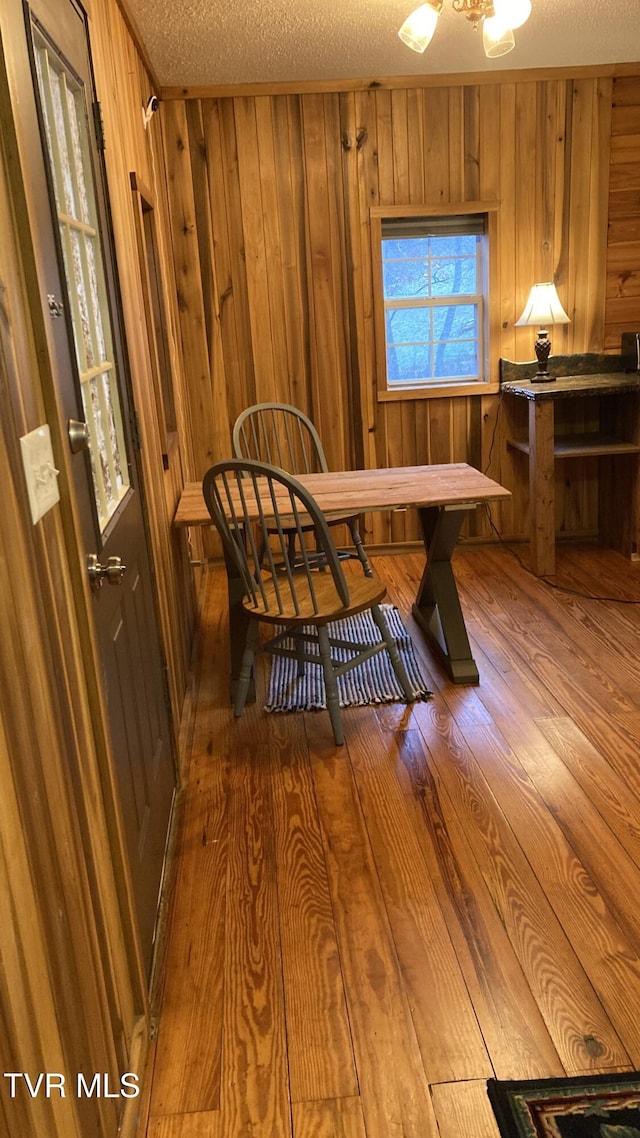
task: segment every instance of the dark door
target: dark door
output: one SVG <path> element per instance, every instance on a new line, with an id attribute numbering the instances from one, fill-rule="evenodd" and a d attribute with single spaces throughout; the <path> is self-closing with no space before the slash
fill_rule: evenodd
<path id="1" fill-rule="evenodd" d="M 34 0 L 12 32 L 23 37 L 22 58 L 29 54 L 30 71 L 24 66 L 20 105 L 14 110 L 28 144 L 23 174 L 29 185 L 42 264 L 40 286 L 48 302 L 55 329 L 57 392 L 67 418 L 76 422 L 70 443 L 82 528 L 82 547 L 78 551 L 92 582 L 93 610 L 138 920 L 146 963 L 150 964 L 166 839 L 175 783 L 169 719 L 142 504 L 115 270 L 101 157 L 96 145 L 94 98 L 85 13 L 71 0 Z"/>

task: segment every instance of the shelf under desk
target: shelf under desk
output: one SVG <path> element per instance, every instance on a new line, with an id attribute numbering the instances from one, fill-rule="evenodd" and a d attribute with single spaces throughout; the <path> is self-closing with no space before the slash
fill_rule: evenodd
<path id="1" fill-rule="evenodd" d="M 500 361 L 502 395 L 528 401 L 528 438 L 507 438 L 508 447 L 527 455 L 529 460 L 532 568 L 538 576 L 555 573 L 555 461 L 570 458 L 632 456 L 640 454 L 640 420 L 637 396 L 640 391 L 640 374 L 623 372 L 621 357 L 594 355 L 558 357 L 552 361 L 558 377 L 549 382 L 532 383 L 536 363 L 515 364 L 505 360 Z M 637 538 L 638 462 L 624 472 L 624 477 L 614 479 L 613 471 L 603 472 L 600 493 L 600 530 L 605 542 L 628 556 L 634 551 Z M 559 400 L 579 400 L 602 398 L 599 431 L 555 434 L 555 407 Z"/>
<path id="2" fill-rule="evenodd" d="M 554 437 L 553 450 L 555 459 L 564 459 L 605 455 L 640 453 L 640 445 L 634 443 L 626 442 L 598 433 L 589 432 L 581 434 Z M 531 450 L 530 440 L 507 438 L 507 445 L 511 448 L 529 455 Z"/>

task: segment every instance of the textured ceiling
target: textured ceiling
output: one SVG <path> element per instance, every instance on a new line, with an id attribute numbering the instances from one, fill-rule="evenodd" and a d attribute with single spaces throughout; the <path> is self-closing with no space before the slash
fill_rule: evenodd
<path id="1" fill-rule="evenodd" d="M 640 0 L 533 0 L 533 12 L 527 24 L 516 32 L 516 49 L 499 60 L 488 61 L 483 54 L 482 37 L 446 0 L 433 41 L 423 56 L 412 51 L 399 41 L 396 30 L 420 0 L 275 0 L 143 0 L 125 0 L 161 86 L 176 86 L 381 77 L 640 61 Z"/>

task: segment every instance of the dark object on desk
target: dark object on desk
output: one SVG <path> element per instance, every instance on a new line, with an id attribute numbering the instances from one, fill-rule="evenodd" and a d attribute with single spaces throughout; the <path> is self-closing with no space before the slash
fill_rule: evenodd
<path id="1" fill-rule="evenodd" d="M 241 459 L 215 464 L 204 476 L 202 490 L 210 515 L 222 538 L 227 563 L 234 566 L 241 580 L 244 596 L 242 605 L 247 621 L 245 646 L 236 693 L 234 713 L 238 718 L 244 709 L 256 655 L 262 652 L 294 658 L 301 676 L 306 663 L 320 663 L 323 671 L 327 704 L 336 745 L 343 744 L 337 677 L 380 651 L 386 650 L 407 703 L 416 697 L 380 603 L 386 594 L 386 584 L 376 577 L 350 574 L 347 582 L 325 517 L 311 494 L 293 476 L 270 464 Z M 370 612 L 381 637 L 376 644 L 344 642 L 328 633 L 328 624 L 364 612 Z M 308 554 L 307 539 L 311 536 L 314 549 L 324 555 L 323 572 L 318 572 L 316 556 Z M 273 635 L 267 642 L 259 644 L 259 623 L 271 625 Z M 335 650 L 346 649 L 342 661 Z M 293 649 L 285 643 L 291 637 Z"/>
<path id="2" fill-rule="evenodd" d="M 629 372 L 640 372 L 640 332 L 622 333 L 621 340 L 623 365 L 625 370 Z"/>

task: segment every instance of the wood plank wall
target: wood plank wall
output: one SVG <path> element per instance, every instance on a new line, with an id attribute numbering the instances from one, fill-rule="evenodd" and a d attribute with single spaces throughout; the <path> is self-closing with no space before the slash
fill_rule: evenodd
<path id="1" fill-rule="evenodd" d="M 510 75 L 506 81 L 465 82 L 326 92 L 207 95 L 172 91 L 163 103 L 162 114 L 182 337 L 197 474 L 231 451 L 230 432 L 237 413 L 253 402 L 276 399 L 300 405 L 318 424 L 332 468 L 469 460 L 514 490 L 513 503 L 493 512 L 504 535 L 526 535 L 528 504 L 526 458 L 506 452 L 506 417 L 498 414 L 498 396 L 438 398 L 378 404 L 374 384 L 376 353 L 373 326 L 373 286 L 368 212 L 371 205 L 498 200 L 498 286 L 493 297 L 495 335 L 491 358 L 531 359 L 532 331 L 514 328 L 532 282 L 554 278 L 572 322 L 552 332 L 556 353 L 604 349 L 605 271 L 613 77 L 600 74 L 553 75 Z M 567 463 L 558 477 L 558 527 L 568 533 L 592 532 L 597 526 L 597 464 Z M 397 514 L 368 520 L 366 540 L 377 543 L 417 538 L 415 516 Z M 469 533 L 489 533 L 484 517 L 472 519 Z"/>
<path id="2" fill-rule="evenodd" d="M 12 0 L 0 0 L 0 477 L 4 494 L 0 522 L 0 691 L 0 1055 L 4 1071 L 63 1072 L 72 1084 L 66 1097 L 29 1096 L 26 1088 L 11 1100 L 7 1080 L 0 1080 L 0 1133 L 28 1138 L 86 1138 L 91 1135 L 132 1138 L 139 1100 L 75 1097 L 75 1073 L 109 1072 L 112 1092 L 121 1072 L 143 1074 L 149 1017 L 147 983 L 136 935 L 133 901 L 119 826 L 115 772 L 106 725 L 101 667 L 92 649 L 91 600 L 77 533 L 65 430 L 55 403 L 48 347 L 51 323 L 40 295 L 35 248 L 29 232 L 29 189 L 21 177 L 20 157 L 23 143 L 13 115 L 24 80 L 21 61 L 12 58 L 9 33 L 23 26 L 23 8 Z M 91 0 L 89 25 L 98 93 L 101 100 L 107 142 L 106 161 L 133 396 L 138 415 L 147 515 L 175 733 L 180 725 L 195 615 L 192 578 L 183 542 L 172 532 L 172 517 L 185 474 L 191 475 L 191 431 L 184 411 L 181 348 L 164 184 L 162 145 L 157 119 L 144 132 L 141 111 L 154 87 L 113 0 Z M 130 174 L 134 170 L 155 197 L 172 363 L 176 385 L 177 432 L 164 470 L 145 325 Z M 51 424 L 61 488 L 61 504 L 32 526 L 18 438 L 46 421 Z"/>
<path id="3" fill-rule="evenodd" d="M 608 225 L 605 318 L 605 349 L 614 351 L 620 349 L 622 333 L 640 333 L 640 75 L 616 77 L 613 88 L 613 96 Z M 618 535 L 624 535 L 625 546 L 636 553 L 640 546 L 640 502 L 637 489 L 620 495 L 621 476 L 632 478 L 637 488 L 640 484 L 640 474 L 637 464 L 622 471 L 615 459 L 612 464 L 601 462 L 601 516 L 607 516 Z M 618 403 L 610 421 L 613 433 L 623 432 L 622 437 L 632 437 L 625 433 L 634 422 L 638 430 L 636 398 L 629 396 Z M 635 513 L 629 509 L 629 498 L 636 501 Z M 618 493 L 612 493 L 610 487 L 615 487 Z M 608 500 L 603 511 L 605 496 Z"/>
<path id="4" fill-rule="evenodd" d="M 606 292 L 606 324 L 605 349 L 618 350 L 622 331 L 640 332 L 640 76 L 618 78 L 614 83 L 613 99 Z"/>

